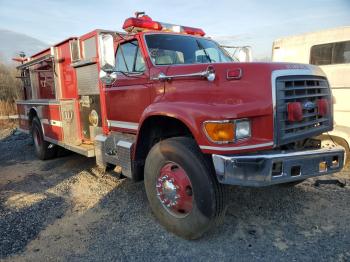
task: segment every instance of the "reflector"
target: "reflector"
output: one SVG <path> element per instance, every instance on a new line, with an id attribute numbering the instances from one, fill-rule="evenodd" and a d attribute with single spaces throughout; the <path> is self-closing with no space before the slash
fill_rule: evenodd
<path id="1" fill-rule="evenodd" d="M 319 115 L 324 116 L 328 114 L 328 103 L 327 99 L 321 98 L 323 99 L 318 99 L 317 101 L 318 113 Z"/>
<path id="2" fill-rule="evenodd" d="M 300 121 L 303 119 L 302 104 L 299 102 L 291 102 L 287 104 L 288 120 L 289 121 L 291 122 Z"/>

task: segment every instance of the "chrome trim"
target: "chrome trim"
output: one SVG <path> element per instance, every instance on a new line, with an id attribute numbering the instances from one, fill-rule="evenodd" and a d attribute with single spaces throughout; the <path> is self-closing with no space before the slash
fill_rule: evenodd
<path id="1" fill-rule="evenodd" d="M 134 144 L 128 141 L 118 141 L 117 146 L 118 146 L 126 148 L 132 148 L 130 147 Z"/>
<path id="2" fill-rule="evenodd" d="M 322 148 L 318 149 L 315 149 L 302 151 L 292 152 L 287 152 L 282 151 L 281 153 L 261 154 L 248 155 L 238 156 L 234 156 L 235 159 L 249 159 L 262 158 L 266 158 L 270 159 L 284 157 L 303 156 L 312 155 L 322 153 L 333 152 L 335 148 Z M 232 156 L 219 155 L 213 154 L 213 156 L 218 156 L 223 159 L 228 160 L 232 158 Z M 344 151 L 345 150 L 341 147 L 336 147 L 335 149 Z"/>
<path id="3" fill-rule="evenodd" d="M 226 123 L 230 123 L 234 124 L 234 120 L 207 120 L 202 123 L 202 128 L 204 133 L 209 141 L 216 144 L 224 144 L 233 143 L 234 141 L 235 140 L 231 141 L 215 141 L 211 139 L 206 130 L 205 125 L 207 123 L 221 123 L 219 124 Z"/>
<path id="4" fill-rule="evenodd" d="M 271 75 L 271 86 L 273 110 L 273 128 L 274 132 L 273 136 L 274 146 L 277 146 L 276 139 L 277 141 L 276 130 L 276 113 L 277 115 L 276 106 L 276 80 L 278 77 L 285 76 L 293 76 L 297 75 L 304 76 L 306 75 L 326 77 L 326 75 L 321 68 L 320 68 L 316 66 L 303 64 L 294 64 L 285 64 L 291 67 L 290 69 L 284 69 L 274 70 Z"/>
<path id="5" fill-rule="evenodd" d="M 38 100 L 18 100 L 17 99 L 16 104 L 31 105 L 59 105 L 59 101 L 51 99 L 42 99 Z"/>
<path id="6" fill-rule="evenodd" d="M 49 125 L 54 126 L 62 127 L 62 122 L 57 120 L 51 120 L 45 119 L 41 119 L 41 123 Z"/>
<path id="7" fill-rule="evenodd" d="M 121 121 L 107 120 L 108 126 L 111 127 L 123 128 L 126 129 L 137 130 L 139 125 L 138 123 L 130 122 Z"/>
<path id="8" fill-rule="evenodd" d="M 83 155 L 87 157 L 94 157 L 95 155 L 95 149 L 96 148 L 92 147 L 89 149 L 88 149 L 78 146 L 64 143 L 55 139 L 49 138 L 51 137 L 44 136 L 44 140 L 52 144 L 55 144 L 65 148 L 76 153 Z"/>
<path id="9" fill-rule="evenodd" d="M 275 143 L 271 142 L 266 143 L 258 144 L 244 146 L 236 147 L 218 147 L 210 146 L 200 145 L 198 146 L 202 149 L 208 150 L 223 151 L 233 151 L 240 150 L 251 149 L 265 147 L 271 146 Z"/>
<path id="10" fill-rule="evenodd" d="M 236 143 L 236 142 L 248 139 L 251 137 L 251 122 L 249 118 L 241 118 L 243 119 L 224 120 L 208 120 L 203 122 L 202 124 L 202 128 L 204 132 L 204 133 L 209 141 L 216 144 L 229 144 Z M 207 123 L 232 123 L 234 128 L 234 140 L 232 141 L 215 141 L 211 139 L 207 132 L 205 128 L 205 124 Z M 250 126 L 250 135 L 246 137 L 238 139 L 236 139 L 236 122 L 240 122 L 243 121 L 248 121 Z"/>
<path id="11" fill-rule="evenodd" d="M 51 53 L 51 47 L 50 50 L 50 54 L 48 54 L 43 56 L 37 57 L 39 58 L 32 59 L 27 62 L 20 65 L 16 67 L 16 69 L 21 70 L 33 65 L 34 65 L 46 60 L 51 59 L 52 59 L 53 61 L 54 57 Z"/>
<path id="12" fill-rule="evenodd" d="M 80 59 L 80 60 L 73 63 L 71 63 L 71 66 L 75 68 L 84 66 L 94 64 L 95 64 L 98 62 L 94 59 L 96 58 L 90 58 L 88 59 L 83 59 L 85 60 Z"/>
<path id="13" fill-rule="evenodd" d="M 202 71 L 194 73 L 187 74 L 169 75 L 165 75 L 165 74 L 161 72 L 158 76 L 154 77 L 151 78 L 151 80 L 165 81 L 169 81 L 176 78 L 196 77 L 200 77 L 205 78 L 209 81 L 211 82 L 215 80 L 215 71 L 213 67 L 209 65 L 206 69 L 205 71 Z"/>
<path id="14" fill-rule="evenodd" d="M 246 186 L 266 186 L 270 185 L 290 182 L 331 173 L 339 172 L 343 165 L 344 155 L 344 149 L 340 147 L 331 148 L 311 149 L 300 151 L 274 151 L 261 154 L 250 154 L 237 156 L 233 155 L 212 154 L 212 160 L 219 183 Z M 319 164 L 326 161 L 328 170 L 320 173 Z M 276 163 L 282 163 L 282 170 L 274 171 L 272 166 Z M 293 174 L 293 167 L 301 168 L 297 174 Z M 337 157 L 338 165 L 333 165 L 334 157 Z"/>
<path id="15" fill-rule="evenodd" d="M 229 80 L 237 80 L 241 79 L 241 78 L 243 74 L 243 70 L 240 68 L 236 68 L 234 69 L 228 69 L 226 72 L 226 79 Z M 236 77 L 229 77 L 228 75 L 230 70 L 231 71 L 233 70 L 239 70 L 239 75 Z"/>

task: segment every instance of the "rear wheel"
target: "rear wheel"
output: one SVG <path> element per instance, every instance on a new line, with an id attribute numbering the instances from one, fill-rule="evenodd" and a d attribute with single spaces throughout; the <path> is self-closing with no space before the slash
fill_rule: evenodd
<path id="1" fill-rule="evenodd" d="M 195 239 L 200 237 L 207 231 L 220 222 L 224 216 L 226 210 L 225 201 L 225 189 L 223 185 L 219 184 L 214 174 L 213 166 L 203 155 L 196 144 L 192 139 L 184 137 L 177 137 L 164 140 L 154 145 L 147 157 L 145 167 L 145 182 L 146 193 L 153 212 L 162 225 L 168 230 L 181 237 L 188 239 Z"/>
<path id="2" fill-rule="evenodd" d="M 44 140 L 44 137 L 40 121 L 37 117 L 34 117 L 32 124 L 32 135 L 36 154 L 39 159 L 44 160 L 52 158 L 56 156 L 57 151 L 57 147 L 54 145 Z"/>

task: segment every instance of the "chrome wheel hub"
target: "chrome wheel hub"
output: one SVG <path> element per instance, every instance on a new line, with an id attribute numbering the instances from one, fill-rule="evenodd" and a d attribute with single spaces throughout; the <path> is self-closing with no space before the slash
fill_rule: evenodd
<path id="1" fill-rule="evenodd" d="M 166 164 L 161 168 L 159 176 L 156 183 L 157 196 L 160 201 L 167 211 L 173 215 L 179 217 L 183 217 L 188 215 L 192 209 L 193 203 L 192 186 L 188 176 L 182 167 L 174 162 L 171 162 Z"/>

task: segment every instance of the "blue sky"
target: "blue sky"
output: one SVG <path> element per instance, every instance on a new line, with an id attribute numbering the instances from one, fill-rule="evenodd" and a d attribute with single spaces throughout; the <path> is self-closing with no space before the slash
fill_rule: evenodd
<path id="1" fill-rule="evenodd" d="M 273 40 L 280 37 L 345 25 L 350 25 L 350 0 L 294 0 L 290 1 L 276 0 L 248 0 L 216 1 L 194 0 L 178 1 L 156 0 L 140 1 L 102 0 L 96 1 L 86 0 L 82 1 L 56 0 L 21 0 L 11 1 L 0 0 L 0 28 L 14 31 L 32 36 L 50 44 L 61 41 L 69 36 L 78 36 L 97 28 L 120 30 L 125 19 L 133 15 L 135 11 L 146 11 L 154 20 L 202 28 L 207 34 L 225 44 L 238 45 L 247 44 L 253 46 L 253 54 L 255 58 L 270 57 Z"/>

